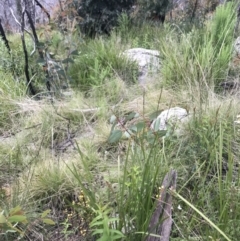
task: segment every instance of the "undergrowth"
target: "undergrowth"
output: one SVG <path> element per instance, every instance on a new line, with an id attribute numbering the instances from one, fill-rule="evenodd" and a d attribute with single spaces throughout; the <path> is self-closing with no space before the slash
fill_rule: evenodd
<path id="1" fill-rule="evenodd" d="M 118 240 L 145 240 L 150 235 L 155 235 L 159 238 L 158 234 L 149 233 L 149 223 L 156 207 L 165 175 L 172 170 L 177 171 L 177 188 L 168 192 L 173 196 L 172 212 L 173 224 L 171 228 L 171 240 L 239 240 L 239 183 L 239 113 L 240 103 L 238 97 L 225 95 L 219 84 L 228 77 L 229 63 L 232 57 L 233 32 L 235 17 L 233 2 L 216 9 L 212 20 L 208 20 L 201 28 L 194 27 L 186 32 L 174 23 L 161 26 L 147 24 L 129 27 L 130 20 L 122 14 L 119 24 L 110 37 L 99 37 L 95 39 L 78 39 L 75 35 L 67 37 L 55 32 L 48 31 L 49 49 L 56 58 L 63 59 L 69 49 L 64 49 L 65 44 L 63 40 L 71 39 L 76 54 L 66 66 L 69 75 L 66 81 L 69 85 L 60 96 L 48 95 L 37 100 L 26 96 L 26 87 L 21 78 L 17 80 L 3 67 L 13 64 L 6 52 L 2 51 L 0 94 L 0 235 L 1 240 Z M 130 47 L 152 48 L 160 51 L 161 73 L 143 87 L 137 83 L 138 72 L 137 65 L 124 58 L 121 53 Z M 168 122 L 167 130 L 158 130 L 159 125 L 151 127 L 152 121 L 164 110 L 177 106 L 184 108 L 188 111 L 188 121 L 176 126 Z M 13 41 L 13 56 L 19 53 L 17 41 Z M 15 68 L 22 72 L 21 61 L 16 58 Z M 159 225 L 165 220 L 159 219 Z"/>

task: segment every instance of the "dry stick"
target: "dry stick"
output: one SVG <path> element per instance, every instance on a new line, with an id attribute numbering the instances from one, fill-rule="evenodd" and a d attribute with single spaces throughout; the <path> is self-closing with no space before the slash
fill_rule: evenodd
<path id="1" fill-rule="evenodd" d="M 0 21 L 0 36 L 1 36 L 3 41 L 5 45 L 8 50 L 9 55 L 11 56 L 11 49 L 9 45 L 9 43 L 4 31 L 3 27 L 1 23 L 1 18 Z M 14 79 L 17 80 L 17 77 L 15 73 L 15 69 L 13 65 L 11 68 L 11 72 L 12 74 Z"/>
<path id="2" fill-rule="evenodd" d="M 151 218 L 149 225 L 149 231 L 150 235 L 152 234 L 156 234 L 161 236 L 160 241 L 169 241 L 172 223 L 172 196 L 168 191 L 169 188 L 174 189 L 176 189 L 176 185 L 177 173 L 175 170 L 171 170 L 164 178 L 160 192 L 160 196 L 157 202 L 157 205 L 155 210 Z M 148 236 L 146 240 L 147 241 L 155 241 L 159 240 L 159 236 L 158 238 L 153 236 Z M 158 223 L 162 220 L 163 220 L 160 224 Z"/>
<path id="3" fill-rule="evenodd" d="M 30 13 L 27 10 L 25 11 L 28 17 L 29 23 L 33 33 L 34 41 L 36 47 L 37 45 L 38 53 L 41 59 L 44 59 L 44 55 L 42 47 L 40 47 L 39 42 L 39 41 L 36 31 L 32 18 Z M 49 80 L 48 81 L 49 75 L 48 69 L 45 70 L 47 80 L 46 83 L 47 88 L 50 92 L 51 89 L 51 86 Z"/>
<path id="4" fill-rule="evenodd" d="M 44 12 L 45 12 L 50 22 L 50 15 L 46 9 L 41 5 L 41 2 L 40 4 L 38 0 L 34 0 L 37 6 L 39 6 L 43 11 Z"/>
<path id="5" fill-rule="evenodd" d="M 30 26 L 32 30 L 33 35 L 35 43 L 37 46 L 38 51 L 40 58 L 44 59 L 42 58 L 44 58 L 42 49 L 39 47 L 39 40 L 37 35 L 36 30 L 34 26 L 34 24 L 31 17 L 31 15 L 26 9 L 25 13 L 26 12 L 29 22 Z"/>
<path id="6" fill-rule="evenodd" d="M 8 50 L 9 54 L 10 54 L 11 51 L 8 40 L 7 40 L 4 30 L 2 26 L 1 19 L 0 20 L 0 34 L 2 38 L 2 39 L 4 42 L 4 43 Z"/>
<path id="7" fill-rule="evenodd" d="M 11 13 L 15 21 L 20 27 L 21 29 L 21 23 L 19 22 L 14 14 L 13 10 L 10 6 L 9 8 Z M 28 31 L 24 26 L 24 30 L 29 34 L 35 44 L 34 39 L 34 38 L 30 31 Z M 31 56 L 35 53 L 36 49 L 36 47 L 34 43 L 34 48 L 31 53 L 30 56 Z"/>
<path id="8" fill-rule="evenodd" d="M 25 11 L 28 17 L 29 23 L 33 33 L 34 38 L 34 42 L 36 46 L 37 44 L 38 53 L 40 57 L 40 58 L 44 60 L 44 55 L 42 47 L 40 47 L 39 42 L 39 41 L 36 31 L 32 18 L 30 13 L 27 10 Z M 49 92 L 51 89 L 51 85 L 49 79 L 49 75 L 48 68 L 46 68 L 45 72 L 47 81 L 46 82 L 46 86 Z M 47 63 L 46 64 L 47 66 Z"/>

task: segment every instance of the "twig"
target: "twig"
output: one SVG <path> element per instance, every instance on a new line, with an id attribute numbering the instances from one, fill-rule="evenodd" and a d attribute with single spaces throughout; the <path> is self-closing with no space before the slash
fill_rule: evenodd
<path id="1" fill-rule="evenodd" d="M 38 6 L 42 9 L 43 13 L 44 11 L 47 16 L 50 22 L 50 14 L 48 12 L 41 4 L 38 0 L 34 0 L 37 6 Z"/>
<path id="2" fill-rule="evenodd" d="M 2 38 L 3 42 L 4 40 L 5 45 L 8 50 L 9 55 L 11 51 L 9 44 L 9 43 L 6 36 L 3 28 L 1 22 L 1 18 L 0 20 L 0 34 Z"/>
<path id="3" fill-rule="evenodd" d="M 33 49 L 30 55 L 31 56 L 35 53 L 36 49 L 36 45 L 34 39 L 34 38 L 30 31 L 24 27 L 24 31 L 25 31 L 29 34 L 32 39 L 34 43 Z M 11 13 L 16 23 L 21 27 L 22 27 L 21 24 L 17 19 L 14 13 L 12 8 L 10 6 L 9 8 Z"/>
<path id="4" fill-rule="evenodd" d="M 34 24 L 32 20 L 31 14 L 26 10 L 27 11 L 25 11 L 28 17 L 29 23 L 33 33 L 34 47 L 35 50 L 36 48 L 35 46 L 37 45 L 38 52 L 41 59 L 43 59 L 44 58 L 42 49 L 39 46 L 39 41 L 36 31 Z"/>

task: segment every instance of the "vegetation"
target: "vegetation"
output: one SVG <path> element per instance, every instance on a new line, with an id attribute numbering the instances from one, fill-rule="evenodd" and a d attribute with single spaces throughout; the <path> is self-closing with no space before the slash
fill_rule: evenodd
<path id="1" fill-rule="evenodd" d="M 84 0 L 79 3 L 80 7 L 78 11 L 79 16 L 83 19 L 80 22 L 80 27 L 82 31 L 89 36 L 92 37 L 96 36 L 96 34 L 110 34 L 111 30 L 117 25 L 117 20 L 119 15 L 123 12 L 129 12 L 131 8 L 134 3 L 134 0 L 122 0 L 118 1 L 110 0 L 101 1 L 93 0 Z"/>
<path id="2" fill-rule="evenodd" d="M 0 62 L 1 83 L 0 89 L 0 240 L 12 241 L 17 240 L 97 240 L 101 241 L 120 240 L 132 241 L 152 238 L 161 239 L 149 226 L 164 189 L 162 185 L 165 176 L 173 170 L 176 174 L 176 189 L 167 188 L 167 194 L 173 197 L 172 203 L 173 223 L 171 227 L 171 240 L 177 241 L 190 240 L 225 240 L 238 241 L 240 230 L 240 197 L 239 148 L 240 140 L 239 111 L 240 105 L 238 84 L 239 80 L 239 59 L 233 50 L 235 25 L 237 20 L 236 3 L 233 1 L 217 7 L 211 18 L 201 18 L 202 24 L 195 24 L 194 20 L 186 25 L 184 21 L 165 20 L 164 26 L 145 19 L 141 25 L 134 25 L 127 12 L 117 15 L 117 24 L 108 36 L 103 35 L 92 38 L 83 37 L 72 11 L 66 12 L 66 19 L 57 18 L 47 26 L 36 28 L 38 39 L 37 52 L 31 55 L 33 44 L 31 38 L 25 36 L 25 44 L 29 59 L 29 72 L 36 94 L 29 93 L 26 83 L 23 42 L 18 34 L 6 34 L 10 49 L 9 53 L 3 40 L 0 44 L 1 57 Z M 145 86 L 138 84 L 138 66 L 122 55 L 123 51 L 135 47 L 155 49 L 160 51 L 161 70 L 153 77 L 147 77 Z M 189 112 L 188 121 L 179 126 L 169 123 L 167 130 L 159 130 L 159 122 L 152 129 L 151 124 L 161 111 L 176 106 L 184 108 Z M 164 216 L 159 216 L 158 224 L 164 223 Z M 225 87 L 232 82 L 236 83 L 232 89 Z M 63 21 L 65 28 L 58 29 Z M 47 81 L 52 88 L 48 89 Z"/>

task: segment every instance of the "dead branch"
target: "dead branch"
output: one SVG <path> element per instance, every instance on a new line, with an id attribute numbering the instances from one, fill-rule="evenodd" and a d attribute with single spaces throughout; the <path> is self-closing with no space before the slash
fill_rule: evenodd
<path id="1" fill-rule="evenodd" d="M 35 0 L 36 5 L 40 7 L 42 10 L 47 16 L 50 22 L 50 14 L 48 12 L 41 4 L 38 0 Z"/>
<path id="2" fill-rule="evenodd" d="M 32 30 L 33 35 L 34 39 L 35 45 L 37 45 L 38 52 L 40 57 L 41 58 L 43 59 L 44 58 L 42 49 L 39 47 L 39 41 L 36 31 L 32 18 L 30 13 L 26 10 L 27 11 L 25 11 L 28 17 L 29 23 Z"/>
<path id="3" fill-rule="evenodd" d="M 35 53 L 36 49 L 36 47 L 35 43 L 34 38 L 30 31 L 24 27 L 24 31 L 25 31 L 29 34 L 32 39 L 34 44 L 33 49 L 30 55 L 31 56 Z M 12 8 L 10 6 L 9 8 L 11 13 L 13 18 L 14 18 L 15 22 L 20 26 L 21 29 L 21 24 L 16 17 Z"/>
<path id="4" fill-rule="evenodd" d="M 176 185 L 177 173 L 175 170 L 171 170 L 164 178 L 160 192 L 160 195 L 157 201 L 157 205 L 155 210 L 152 216 L 149 224 L 149 228 L 148 230 L 150 234 L 147 238 L 146 241 L 158 241 L 156 240 L 165 241 L 169 241 L 172 223 L 172 196 L 168 191 L 169 188 L 174 189 L 176 189 Z M 160 238 L 149 236 L 152 234 L 156 234 L 160 236 Z"/>
<path id="5" fill-rule="evenodd" d="M 8 50 L 9 54 L 11 51 L 8 40 L 7 39 L 3 28 L 1 22 L 1 18 L 0 21 L 0 36 L 2 37 L 2 41 L 3 40 L 5 45 Z"/>
<path id="6" fill-rule="evenodd" d="M 36 95 L 36 92 L 31 81 L 29 73 L 29 65 L 27 49 L 25 41 L 24 32 L 24 23 L 25 7 L 22 12 L 21 27 L 21 37 L 23 49 L 25 60 L 25 74 L 27 82 L 28 87 L 31 95 Z"/>

